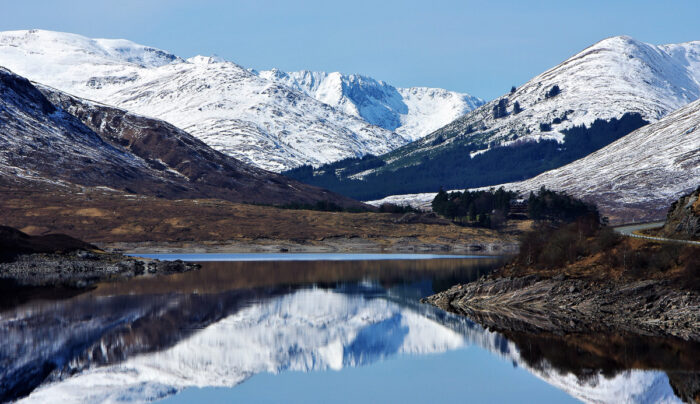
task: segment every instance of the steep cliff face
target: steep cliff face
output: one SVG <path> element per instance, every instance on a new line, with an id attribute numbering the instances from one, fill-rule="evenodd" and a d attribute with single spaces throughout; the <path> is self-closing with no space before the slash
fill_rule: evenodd
<path id="1" fill-rule="evenodd" d="M 662 231 L 666 236 L 675 238 L 690 239 L 700 239 L 700 185 L 695 191 L 682 197 L 677 201 L 672 204 L 667 215 L 666 223 Z"/>

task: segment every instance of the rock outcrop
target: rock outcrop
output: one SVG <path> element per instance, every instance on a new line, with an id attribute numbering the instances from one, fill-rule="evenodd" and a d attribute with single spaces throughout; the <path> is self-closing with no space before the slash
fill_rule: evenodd
<path id="1" fill-rule="evenodd" d="M 175 261 L 144 260 L 115 253 L 106 253 L 87 243 L 63 234 L 51 234 L 43 236 L 31 236 L 13 228 L 0 225 L 0 283 L 9 282 L 17 286 L 64 286 L 76 288 L 82 288 L 101 281 L 123 279 L 145 274 L 164 274 L 184 272 L 200 268 L 198 264 L 186 263 L 179 260 Z"/>
<path id="2" fill-rule="evenodd" d="M 662 230 L 663 235 L 673 238 L 688 239 L 695 240 L 700 239 L 700 186 L 695 191 L 682 197 L 677 201 L 672 204 L 668 212 L 665 226 Z"/>

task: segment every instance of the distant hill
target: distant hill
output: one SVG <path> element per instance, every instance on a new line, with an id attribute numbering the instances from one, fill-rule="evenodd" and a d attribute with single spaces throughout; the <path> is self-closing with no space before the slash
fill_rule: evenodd
<path id="1" fill-rule="evenodd" d="M 331 73 L 306 71 L 290 72 L 283 72 L 277 69 L 259 72 L 260 76 L 276 81 L 303 92 L 322 102 L 332 106 L 347 114 L 359 117 L 372 124 L 396 132 L 407 140 L 413 141 L 421 138 L 484 104 L 482 100 L 467 94 L 436 88 L 421 87 L 397 88 L 389 84 L 371 77 L 354 74 L 349 75 L 336 72 Z"/>

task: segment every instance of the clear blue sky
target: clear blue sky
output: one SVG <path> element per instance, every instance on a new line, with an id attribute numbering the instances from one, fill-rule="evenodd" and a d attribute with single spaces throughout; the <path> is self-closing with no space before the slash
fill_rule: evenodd
<path id="1" fill-rule="evenodd" d="M 125 0 L 115 1 L 99 0 L 3 0 L 0 6 L 0 30 L 37 28 L 71 32 L 93 37 L 124 38 L 170 51 L 184 57 L 216 54 L 245 66 L 260 69 L 276 67 L 286 70 L 310 69 L 366 74 L 398 86 L 433 86 L 468 92 L 486 99 L 494 98 L 593 43 L 608 36 L 627 34 L 645 42 L 664 43 L 700 40 L 700 0 L 649 1 L 645 0 L 532 1 L 514 0 L 490 1 L 392 0 L 310 1 Z"/>

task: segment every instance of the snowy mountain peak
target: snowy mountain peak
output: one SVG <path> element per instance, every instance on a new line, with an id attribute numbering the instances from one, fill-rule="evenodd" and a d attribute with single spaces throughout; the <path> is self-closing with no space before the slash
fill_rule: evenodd
<path id="1" fill-rule="evenodd" d="M 196 64 L 207 64 L 224 63 L 227 61 L 215 54 L 210 56 L 196 55 L 185 60 L 189 63 Z"/>
<path id="2" fill-rule="evenodd" d="M 284 72 L 277 69 L 257 73 L 262 77 L 279 82 L 302 92 L 347 114 L 359 117 L 370 123 L 396 132 L 406 139 L 412 141 L 420 138 L 483 104 L 482 100 L 469 95 L 436 88 L 417 87 L 409 88 L 397 88 L 385 82 L 365 75 L 321 72 L 305 70 L 294 72 Z"/>
<path id="3" fill-rule="evenodd" d="M 38 52 L 47 58 L 51 58 L 47 62 L 69 65 L 79 61 L 85 61 L 89 60 L 95 63 L 126 63 L 148 68 L 157 67 L 176 62 L 182 62 L 182 59 L 168 52 L 155 48 L 137 44 L 126 39 L 92 39 L 75 34 L 34 29 L 30 30 L 8 31 L 0 32 L 0 47 L 13 49 L 16 57 L 25 54 Z"/>
<path id="4" fill-rule="evenodd" d="M 511 93 L 503 95 L 472 112 L 458 119 L 408 147 L 407 154 L 452 146 L 452 139 L 461 139 L 465 142 L 476 142 L 481 152 L 494 146 L 548 139 L 563 141 L 565 131 L 574 126 L 589 125 L 598 119 L 608 121 L 628 113 L 636 113 L 649 122 L 654 122 L 700 97 L 700 42 L 658 46 L 641 42 L 627 36 L 616 36 L 598 42 L 532 79 Z M 500 103 L 505 107 L 497 117 L 493 111 Z M 556 94 L 547 94 L 556 87 Z M 521 109 L 515 112 L 516 102 Z"/>
<path id="5" fill-rule="evenodd" d="M 437 93 L 408 91 L 404 96 L 403 90 L 366 76 L 305 71 L 288 73 L 275 69 L 259 73 L 214 56 L 197 56 L 184 60 L 167 52 L 123 40 L 91 39 L 79 35 L 45 31 L 0 31 L 0 64 L 25 77 L 81 97 L 124 108 L 136 113 L 165 120 L 193 134 L 218 150 L 251 164 L 274 171 L 280 171 L 305 164 L 318 165 L 349 157 L 386 153 L 443 125 L 475 107 L 481 101 L 465 94 L 451 93 L 453 97 L 436 97 Z"/>

